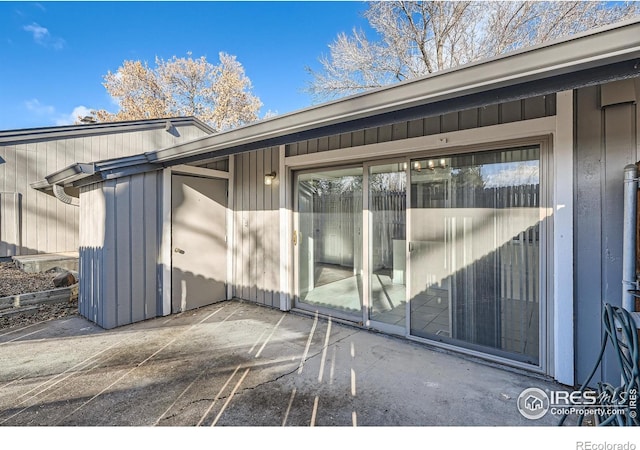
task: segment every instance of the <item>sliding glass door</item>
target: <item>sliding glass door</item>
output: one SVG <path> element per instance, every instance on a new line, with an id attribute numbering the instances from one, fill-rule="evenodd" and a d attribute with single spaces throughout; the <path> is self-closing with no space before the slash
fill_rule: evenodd
<path id="1" fill-rule="evenodd" d="M 367 277 L 364 282 L 368 286 L 366 302 L 369 322 L 371 327 L 398 334 L 405 335 L 406 325 L 406 221 L 407 162 L 390 162 L 389 163 L 365 165 L 368 174 L 366 203 L 368 238 Z"/>
<path id="2" fill-rule="evenodd" d="M 437 340 L 537 365 L 539 361 L 541 214 L 540 191 L 540 148 L 534 147 L 486 152 L 441 158 L 426 158 L 411 161 L 410 256 L 410 333 L 415 336 Z"/>
<path id="3" fill-rule="evenodd" d="M 353 167 L 331 168 L 297 172 L 295 179 L 295 259 L 296 307 L 354 321 L 384 332 L 423 338 L 534 365 L 540 365 L 542 301 L 543 235 L 544 205 L 541 199 L 541 148 L 536 146 L 424 158 L 369 162 Z"/>
<path id="4" fill-rule="evenodd" d="M 297 224 L 296 234 L 297 258 L 297 293 L 296 306 L 356 321 L 362 321 L 362 210 L 362 192 L 363 174 L 362 167 L 354 167 L 301 173 L 296 176 Z"/>

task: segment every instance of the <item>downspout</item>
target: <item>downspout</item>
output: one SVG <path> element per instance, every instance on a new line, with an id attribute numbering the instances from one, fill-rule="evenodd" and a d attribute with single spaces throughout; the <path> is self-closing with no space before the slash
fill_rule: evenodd
<path id="1" fill-rule="evenodd" d="M 633 293 L 631 291 L 637 289 L 636 274 L 636 222 L 638 182 L 636 165 L 630 164 L 625 167 L 624 172 L 624 205 L 623 228 L 623 245 L 622 278 L 623 289 L 622 294 L 622 307 L 629 312 L 635 311 L 635 302 Z"/>
<path id="2" fill-rule="evenodd" d="M 70 196 L 65 192 L 63 187 L 53 183 L 52 187 L 54 196 L 63 203 L 78 207 L 79 205 L 79 198 L 74 197 Z"/>

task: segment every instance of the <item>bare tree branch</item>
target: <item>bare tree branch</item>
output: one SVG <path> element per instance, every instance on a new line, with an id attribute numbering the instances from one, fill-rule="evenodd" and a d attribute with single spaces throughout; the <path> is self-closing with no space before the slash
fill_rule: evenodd
<path id="1" fill-rule="evenodd" d="M 334 98 L 429 74 L 437 71 L 577 33 L 640 15 L 640 2 L 564 1 L 396 1 L 370 2 L 364 15 L 375 33 L 374 38 L 369 38 L 364 31 L 354 29 L 350 35 L 342 33 L 329 46 L 329 55 L 319 58 L 321 69 L 317 71 L 307 68 L 311 78 L 306 90 L 317 100 Z"/>

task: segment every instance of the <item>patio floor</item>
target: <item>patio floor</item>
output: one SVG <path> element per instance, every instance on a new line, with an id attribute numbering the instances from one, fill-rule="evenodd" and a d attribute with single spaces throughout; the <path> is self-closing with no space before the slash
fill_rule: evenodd
<path id="1" fill-rule="evenodd" d="M 287 313 L 234 299 L 192 311 L 106 331 L 79 317 L 48 322 L 18 329 L 0 329 L 0 425 L 9 426 L 118 426 L 417 426 L 456 425 L 507 426 L 556 425 L 558 418 L 549 414 L 538 420 L 526 420 L 516 409 L 516 398 L 525 388 L 562 389 L 557 383 L 432 349 L 425 345 L 352 327 L 328 320 Z"/>

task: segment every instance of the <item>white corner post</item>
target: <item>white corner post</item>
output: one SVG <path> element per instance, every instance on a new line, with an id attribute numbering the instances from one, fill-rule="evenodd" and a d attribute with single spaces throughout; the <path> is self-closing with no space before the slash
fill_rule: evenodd
<path id="1" fill-rule="evenodd" d="M 553 279 L 552 357 L 554 378 L 559 382 L 570 386 L 574 385 L 574 310 L 573 211 L 574 171 L 573 167 L 574 149 L 573 130 L 574 126 L 573 109 L 573 91 L 557 92 L 556 125 L 555 141 L 553 148 L 553 265 L 554 274 Z"/>
<path id="2" fill-rule="evenodd" d="M 279 167 L 278 171 L 279 187 L 279 211 L 280 233 L 279 237 L 280 245 L 280 269 L 279 273 L 280 281 L 280 310 L 287 311 L 291 310 L 290 279 L 290 274 L 292 247 L 290 238 L 291 234 L 290 228 L 291 224 L 291 211 L 287 199 L 287 189 L 290 182 L 285 162 L 286 154 L 284 145 L 279 146 Z"/>

